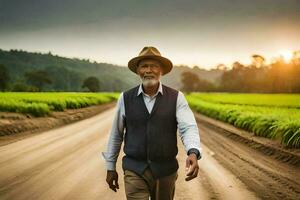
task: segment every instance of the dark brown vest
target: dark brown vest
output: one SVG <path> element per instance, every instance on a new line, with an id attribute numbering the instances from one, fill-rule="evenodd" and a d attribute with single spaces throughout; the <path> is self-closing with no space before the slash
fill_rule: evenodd
<path id="1" fill-rule="evenodd" d="M 140 174 L 149 166 L 154 176 L 158 178 L 172 174 L 178 169 L 178 163 L 176 157 L 178 152 L 177 143 L 177 137 L 176 135 L 177 131 L 176 108 L 178 91 L 163 85 L 162 84 L 163 94 L 158 93 L 156 100 L 151 113 L 149 114 L 143 99 L 143 94 L 137 95 L 139 86 L 124 92 L 125 116 L 126 116 L 125 123 L 126 132 L 124 138 L 124 153 L 126 154 L 123 158 L 123 162 L 122 164 L 123 170 L 128 169 Z"/>

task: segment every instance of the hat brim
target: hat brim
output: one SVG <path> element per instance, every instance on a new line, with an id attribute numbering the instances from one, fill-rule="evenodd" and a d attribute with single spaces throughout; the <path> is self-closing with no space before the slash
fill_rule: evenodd
<path id="1" fill-rule="evenodd" d="M 140 56 L 132 58 L 128 63 L 128 67 L 132 72 L 137 73 L 137 65 L 139 62 L 140 61 L 144 59 L 154 59 L 158 61 L 162 64 L 162 71 L 163 71 L 162 75 L 164 75 L 168 73 L 172 70 L 173 66 L 172 62 L 168 59 L 164 57 L 160 56 L 150 55 L 146 55 L 148 56 Z"/>

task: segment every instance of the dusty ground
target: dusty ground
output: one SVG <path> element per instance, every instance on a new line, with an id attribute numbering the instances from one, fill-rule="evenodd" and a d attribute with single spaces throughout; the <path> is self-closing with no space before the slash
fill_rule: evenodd
<path id="1" fill-rule="evenodd" d="M 106 173 L 105 164 L 100 152 L 105 151 L 113 118 L 114 109 L 110 109 L 94 117 L 52 130 L 6 145 L 0 147 L 0 199 L 12 199 L 16 200 L 23 199 L 103 199 L 125 199 L 121 162 L 122 152 L 118 159 L 117 168 L 119 175 L 120 190 L 116 193 L 108 189 L 105 180 Z M 176 183 L 176 190 L 175 199 L 185 200 L 192 199 L 281 199 L 299 199 L 300 191 L 300 170 L 293 165 L 275 159 L 240 142 L 236 142 L 213 129 L 201 123 L 199 124 L 203 153 L 203 157 L 199 162 L 200 168 L 199 177 L 189 182 L 184 181 L 184 166 L 186 155 L 180 140 L 178 140 L 179 149 L 178 160 L 180 165 L 178 181 Z"/>
<path id="2" fill-rule="evenodd" d="M 49 116 L 43 117 L 34 117 L 28 114 L 14 113 L 4 112 L 0 112 L 0 146 L 1 146 L 32 136 L 32 134 L 38 134 L 44 131 L 59 127 L 71 123 L 76 122 L 80 120 L 94 116 L 107 109 L 111 108 L 115 106 L 115 102 L 101 105 L 92 106 L 80 109 L 69 109 L 62 112 L 51 112 Z"/>

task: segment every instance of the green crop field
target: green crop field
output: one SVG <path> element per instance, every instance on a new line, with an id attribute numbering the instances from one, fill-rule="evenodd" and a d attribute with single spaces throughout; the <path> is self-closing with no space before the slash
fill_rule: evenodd
<path id="1" fill-rule="evenodd" d="M 72 109 L 81 108 L 93 105 L 108 103 L 117 99 L 120 93 L 73 93 L 65 92 L 57 93 L 59 92 L 31 93 L 26 93 L 16 92 L 18 93 L 10 92 L 6 92 L 4 93 L 0 93 L 0 111 L 13 112 L 27 113 L 31 114 L 35 116 L 44 116 L 48 114 L 52 111 L 63 111 L 66 109 Z"/>
<path id="2" fill-rule="evenodd" d="M 193 97 L 198 97 L 202 100 L 206 101 L 211 102 L 226 104 L 252 105 L 259 106 L 274 107 L 272 106 L 287 108 L 300 108 L 300 95 L 298 94 L 255 94 L 225 93 L 193 93 Z"/>
<path id="3" fill-rule="evenodd" d="M 252 132 L 256 135 L 275 139 L 279 138 L 284 145 L 289 147 L 300 148 L 300 95 L 294 94 L 251 94 L 209 93 L 192 93 L 186 96 L 191 108 L 198 112 L 208 116 L 231 124 L 235 126 L 246 130 Z"/>

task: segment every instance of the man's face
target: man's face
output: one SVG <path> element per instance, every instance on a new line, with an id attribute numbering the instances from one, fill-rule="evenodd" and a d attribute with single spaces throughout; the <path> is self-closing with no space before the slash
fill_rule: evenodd
<path id="1" fill-rule="evenodd" d="M 162 70 L 160 62 L 157 61 L 152 59 L 144 59 L 140 61 L 140 62 L 137 69 L 137 73 L 140 77 L 144 86 L 153 86 L 157 84 L 160 80 L 160 78 L 162 74 Z"/>

